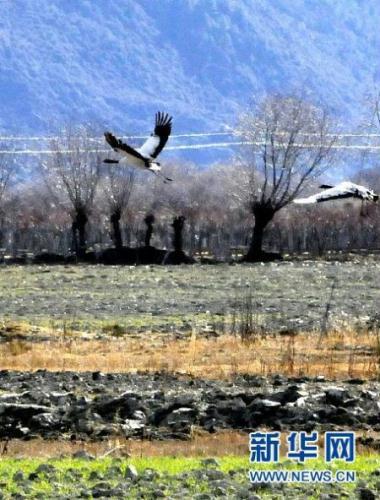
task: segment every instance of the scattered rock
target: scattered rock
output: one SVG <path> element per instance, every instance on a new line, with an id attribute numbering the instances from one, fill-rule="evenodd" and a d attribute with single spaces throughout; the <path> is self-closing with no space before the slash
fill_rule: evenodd
<path id="1" fill-rule="evenodd" d="M 21 471 L 17 471 L 13 476 L 13 480 L 16 482 L 21 482 L 25 480 L 25 477 L 23 472 Z"/>
<path id="2" fill-rule="evenodd" d="M 358 498 L 361 500 L 376 500 L 376 495 L 371 489 L 367 488 L 358 488 L 357 492 L 358 494 Z"/>
<path id="3" fill-rule="evenodd" d="M 207 467 L 213 466 L 214 467 L 219 467 L 220 465 L 220 463 L 218 459 L 214 458 L 210 457 L 212 458 L 206 458 L 201 460 L 201 462 L 202 466 Z"/>
<path id="4" fill-rule="evenodd" d="M 137 480 L 139 476 L 137 470 L 134 465 L 131 465 L 131 464 L 127 466 L 125 473 L 125 477 L 133 481 L 137 481 Z"/>
<path id="5" fill-rule="evenodd" d="M 326 399 L 326 403 L 328 404 L 332 404 L 336 406 L 340 406 L 343 405 L 348 395 L 348 391 L 338 387 L 330 387 L 325 391 Z"/>
<path id="6" fill-rule="evenodd" d="M 42 474 L 40 473 L 46 474 L 50 474 L 56 471 L 55 467 L 51 464 L 43 463 L 39 465 L 35 471 L 38 474 Z"/>
<path id="7" fill-rule="evenodd" d="M 199 426 L 210 432 L 220 429 L 232 429 L 253 430 L 264 425 L 269 429 L 278 430 L 294 429 L 310 431 L 317 427 L 321 430 L 349 426 L 364 430 L 380 428 L 379 412 L 380 382 L 374 381 L 355 384 L 340 382 L 339 387 L 332 386 L 329 381 L 304 377 L 292 378 L 273 376 L 239 376 L 228 381 L 207 381 L 162 373 L 114 374 L 110 377 L 100 372 L 83 372 L 79 375 L 71 372 L 52 372 L 40 371 L 29 374 L 0 370 L 0 386 L 4 392 L 0 400 L 0 438 L 14 438 L 27 439 L 38 436 L 48 439 L 66 438 L 89 440 L 107 439 L 112 434 L 168 439 L 189 439 L 193 425 Z M 361 444 L 380 449 L 380 441 L 372 440 Z"/>
<path id="8" fill-rule="evenodd" d="M 95 457 L 84 450 L 80 450 L 74 453 L 73 453 L 72 457 L 76 459 L 93 460 L 95 459 Z"/>

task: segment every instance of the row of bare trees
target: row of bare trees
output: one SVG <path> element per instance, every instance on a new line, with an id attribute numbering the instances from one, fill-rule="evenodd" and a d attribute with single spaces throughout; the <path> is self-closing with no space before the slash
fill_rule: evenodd
<path id="1" fill-rule="evenodd" d="M 264 233 L 269 250 L 296 252 L 309 251 L 321 253 L 329 249 L 380 248 L 380 220 L 378 207 L 371 207 L 366 218 L 360 217 L 358 210 L 349 203 L 337 203 L 309 208 L 293 206 L 292 201 L 304 190 L 315 189 L 318 179 L 337 159 L 337 143 L 336 126 L 325 111 L 304 99 L 286 96 L 272 96 L 265 99 L 240 118 L 238 132 L 244 144 L 236 158 L 229 165 L 215 165 L 200 171 L 195 165 L 172 162 L 165 165 L 165 171 L 176 181 L 167 185 L 149 173 L 103 163 L 103 144 L 96 139 L 100 134 L 87 127 L 67 127 L 50 142 L 51 154 L 30 180 L 14 182 L 17 164 L 12 154 L 0 154 L 0 246 L 10 252 L 23 249 L 37 253 L 44 249 L 51 252 L 66 253 L 73 252 L 80 258 L 84 257 L 88 248 L 121 247 L 144 243 L 169 248 L 173 216 L 185 224 L 183 237 L 186 250 L 191 254 L 207 249 L 220 258 L 229 256 L 232 247 L 246 247 L 245 261 L 263 260 L 268 255 L 263 251 Z M 373 189 L 380 188 L 380 177 L 375 168 L 367 171 L 365 180 Z"/>
<path id="2" fill-rule="evenodd" d="M 130 202 L 121 215 L 119 239 L 127 246 L 138 246 L 150 243 L 157 247 L 171 248 L 173 218 L 179 214 L 186 218 L 183 238 L 185 250 L 192 255 L 207 249 L 218 257 L 228 257 L 232 248 L 250 246 L 253 219 L 248 206 L 244 207 L 237 198 L 230 196 L 235 182 L 235 175 L 242 177 L 242 171 L 237 166 L 215 166 L 206 171 L 199 172 L 193 165 L 181 166 L 170 165 L 171 175 L 184 176 L 183 185 L 178 193 L 175 185 L 167 186 L 150 179 L 143 182 L 136 180 L 130 198 Z M 366 217 L 361 216 L 360 206 L 348 201 L 336 202 L 331 204 L 303 207 L 290 205 L 277 213 L 267 228 L 264 247 L 268 250 L 279 252 L 311 252 L 321 254 L 327 250 L 347 250 L 361 248 L 375 249 L 380 248 L 380 211 L 377 205 L 370 206 Z M 44 183 L 31 185 L 25 184 L 17 188 L 17 196 L 10 198 L 4 206 L 4 214 L 1 220 L 1 247 L 6 248 L 9 254 L 24 249 L 37 253 L 44 249 L 53 252 L 66 254 L 74 250 L 72 229 L 74 213 L 65 210 L 51 196 Z M 89 212 L 86 227 L 86 247 L 98 249 L 114 245 L 112 215 L 105 192 L 100 182 L 94 203 Z M 190 206 L 187 199 L 180 203 L 181 191 L 187 187 L 192 194 Z M 203 186 L 211 186 L 206 198 L 203 194 Z M 217 185 L 212 185 L 214 176 L 218 177 Z M 155 191 L 155 196 L 151 198 L 151 190 Z M 380 184 L 379 176 L 376 183 Z"/>

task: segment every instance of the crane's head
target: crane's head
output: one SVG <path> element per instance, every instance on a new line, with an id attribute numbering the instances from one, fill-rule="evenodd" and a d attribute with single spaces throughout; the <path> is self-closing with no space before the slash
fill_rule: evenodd
<path id="1" fill-rule="evenodd" d="M 379 199 L 379 195 L 374 192 L 375 191 L 369 190 L 367 192 L 367 199 L 373 202 L 377 202 Z"/>

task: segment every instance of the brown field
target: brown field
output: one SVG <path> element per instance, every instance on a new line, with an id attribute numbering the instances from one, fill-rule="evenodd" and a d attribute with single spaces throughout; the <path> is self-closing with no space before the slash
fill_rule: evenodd
<path id="1" fill-rule="evenodd" d="M 121 338 L 109 337 L 89 340 L 76 335 L 66 336 L 52 334 L 47 340 L 23 339 L 20 333 L 0 344 L 0 369 L 27 371 L 42 369 L 53 371 L 92 371 L 115 372 L 162 371 L 187 374 L 204 378 L 223 379 L 239 374 L 256 374 L 265 375 L 279 373 L 290 376 L 307 375 L 323 375 L 329 378 L 342 379 L 352 377 L 373 378 L 379 375 L 380 353 L 380 338 L 378 332 L 363 331 L 359 332 L 347 330 L 319 336 L 315 333 L 303 333 L 296 335 L 279 335 L 256 336 L 249 341 L 243 340 L 238 336 L 227 335 L 211 338 L 199 337 L 193 333 L 190 337 L 183 339 L 174 339 L 168 335 L 156 334 L 146 334 L 134 337 L 126 335 Z"/>
<path id="2" fill-rule="evenodd" d="M 142 457 L 165 456 L 192 457 L 203 457 L 233 455 L 238 456 L 248 456 L 249 445 L 248 440 L 248 433 L 236 431 L 221 431 L 211 434 L 200 429 L 195 429 L 190 440 L 183 441 L 179 440 L 145 440 L 133 439 L 127 440 L 123 437 L 115 437 L 106 441 L 91 442 L 75 441 L 34 439 L 27 441 L 15 439 L 0 442 L 0 457 L 13 457 L 17 458 L 30 457 L 37 457 L 42 458 L 63 456 L 70 456 L 79 450 L 83 450 L 92 455 L 99 458 L 107 456 L 118 457 Z M 357 450 L 361 455 L 371 453 L 371 448 L 358 443 Z M 378 433 L 357 431 L 356 434 L 357 438 L 363 435 L 378 438 Z M 286 448 L 285 444 L 288 433 L 281 433 L 281 441 L 284 449 Z M 323 448 L 323 438 L 318 444 Z"/>
<path id="3" fill-rule="evenodd" d="M 213 434 L 200 431 L 194 432 L 191 440 L 187 441 L 173 440 L 160 441 L 140 440 L 127 440 L 122 437 L 116 437 L 106 441 L 92 442 L 77 442 L 37 439 L 26 441 L 14 439 L 6 443 L 0 441 L 0 455 L 11 457 L 50 457 L 62 455 L 70 455 L 79 450 L 84 450 L 88 453 L 98 457 L 110 455 L 115 456 L 132 456 L 136 457 L 155 456 L 212 456 L 233 455 L 246 455 L 248 448 L 248 433 L 233 431 L 223 431 Z"/>

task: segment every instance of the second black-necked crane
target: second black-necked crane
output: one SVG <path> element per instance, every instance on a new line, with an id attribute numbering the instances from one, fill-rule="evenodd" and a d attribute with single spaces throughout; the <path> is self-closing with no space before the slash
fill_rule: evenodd
<path id="1" fill-rule="evenodd" d="M 294 203 L 299 204 L 311 204 L 334 200 L 350 198 L 355 198 L 363 201 L 377 202 L 379 198 L 379 195 L 369 188 L 351 182 L 345 181 L 334 186 L 322 184 L 320 187 L 323 191 L 305 198 L 298 198 L 294 199 Z M 363 210 L 363 203 L 362 206 L 361 215 L 366 215 Z"/>
<path id="2" fill-rule="evenodd" d="M 345 198 L 358 198 L 362 200 L 377 202 L 380 196 L 372 190 L 368 188 L 351 182 L 346 181 L 340 183 L 335 186 L 327 185 L 324 184 L 319 187 L 324 190 L 323 191 L 305 198 L 298 198 L 294 199 L 294 203 L 301 204 L 309 204 Z"/>

